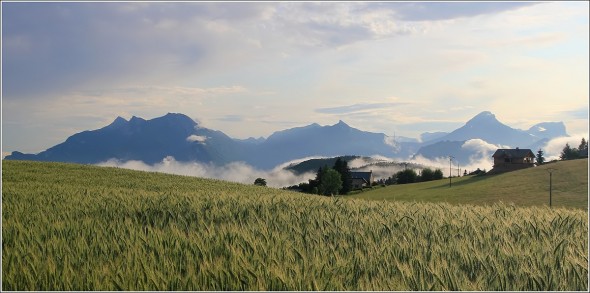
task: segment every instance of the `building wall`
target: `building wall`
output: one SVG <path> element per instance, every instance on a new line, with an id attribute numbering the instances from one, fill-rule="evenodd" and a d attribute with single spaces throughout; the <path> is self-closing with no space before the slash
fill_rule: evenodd
<path id="1" fill-rule="evenodd" d="M 494 158 L 494 164 L 493 169 L 488 172 L 488 174 L 494 174 L 506 172 L 533 167 L 534 167 L 534 160 L 530 163 L 526 162 L 522 159 L 510 162 L 505 162 L 504 158 Z"/>
<path id="2" fill-rule="evenodd" d="M 508 162 L 507 163 L 506 158 L 502 157 L 498 158 L 494 158 L 494 166 L 499 165 L 509 165 L 528 164 L 534 164 L 534 158 L 532 157 L 518 158 L 510 158 Z"/>
<path id="3" fill-rule="evenodd" d="M 352 189 L 361 189 L 364 185 L 365 181 L 363 179 L 357 178 L 352 178 Z"/>

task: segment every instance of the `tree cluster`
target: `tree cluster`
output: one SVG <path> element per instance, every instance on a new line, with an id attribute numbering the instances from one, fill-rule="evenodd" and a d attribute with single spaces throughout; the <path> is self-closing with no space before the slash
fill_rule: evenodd
<path id="1" fill-rule="evenodd" d="M 315 179 L 310 179 L 308 183 L 301 183 L 297 186 L 292 186 L 287 189 L 295 189 L 307 193 L 330 196 L 328 195 L 341 195 L 346 194 L 352 190 L 352 178 L 350 169 L 347 163 L 348 162 L 338 157 L 333 167 L 329 167 L 326 165 L 318 169 Z"/>
<path id="2" fill-rule="evenodd" d="M 477 170 L 468 173 L 467 175 L 471 175 L 480 176 L 485 175 L 487 173 L 486 169 L 482 170 L 479 168 L 475 169 Z"/>
<path id="3" fill-rule="evenodd" d="M 583 137 L 578 148 L 572 148 L 568 142 L 562 150 L 562 151 L 560 155 L 560 159 L 563 160 L 570 160 L 588 156 L 588 143 Z"/>
<path id="4" fill-rule="evenodd" d="M 423 168 L 420 175 L 416 173 L 413 169 L 406 169 L 399 171 L 393 175 L 386 179 L 382 179 L 379 183 L 386 185 L 399 184 L 403 184 L 429 181 L 443 179 L 443 172 L 439 169 L 433 170 L 429 168 Z"/>

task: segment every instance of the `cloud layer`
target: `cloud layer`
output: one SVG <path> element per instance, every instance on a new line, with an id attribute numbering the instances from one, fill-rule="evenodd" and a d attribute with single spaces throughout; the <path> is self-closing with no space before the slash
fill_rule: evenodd
<path id="1" fill-rule="evenodd" d="M 268 186 L 279 188 L 299 184 L 315 177 L 315 173 L 308 173 L 299 175 L 295 175 L 291 172 L 283 169 L 284 166 L 293 162 L 288 162 L 269 171 L 265 171 L 259 170 L 243 162 L 233 162 L 223 166 L 219 166 L 195 162 L 180 162 L 169 156 L 163 159 L 162 162 L 152 165 L 148 165 L 141 161 L 121 161 L 113 159 L 98 164 L 96 165 L 103 166 L 116 167 L 135 170 L 147 171 L 199 177 L 224 180 L 246 184 L 253 184 L 256 178 L 265 178 Z"/>
<path id="2" fill-rule="evenodd" d="M 278 188 L 296 185 L 316 177 L 314 172 L 297 175 L 290 171 L 285 170 L 285 167 L 311 159 L 325 158 L 316 156 L 297 159 L 279 165 L 269 171 L 259 170 L 243 162 L 234 162 L 221 166 L 196 162 L 179 162 L 170 156 L 163 159 L 160 163 L 149 165 L 141 161 L 120 161 L 114 158 L 96 165 L 103 166 L 117 167 L 129 169 L 175 174 L 224 180 L 246 184 L 252 184 L 256 178 L 264 178 L 269 186 Z M 419 171 L 416 165 L 441 170 L 445 176 L 451 176 L 463 175 L 464 171 L 471 172 L 477 169 L 490 171 L 493 166 L 493 160 L 491 156 L 498 148 L 508 148 L 508 146 L 490 144 L 480 139 L 472 139 L 466 141 L 461 147 L 467 151 L 476 152 L 469 159 L 469 163 L 465 165 L 458 165 L 453 161 L 449 163 L 449 159 L 445 157 L 430 159 L 420 155 L 408 160 L 400 158 L 390 158 L 382 156 L 365 157 L 352 160 L 347 164 L 350 168 L 360 171 L 372 171 L 376 179 L 385 179 L 404 169 L 399 163 L 407 162 L 414 165 L 409 165 Z M 571 147 L 578 147 L 582 137 L 589 138 L 581 134 L 565 137 L 561 137 L 550 140 L 542 148 L 546 161 L 559 159 L 559 155 L 566 143 L 569 143 Z M 192 135 L 186 139 L 204 144 L 207 137 Z"/>

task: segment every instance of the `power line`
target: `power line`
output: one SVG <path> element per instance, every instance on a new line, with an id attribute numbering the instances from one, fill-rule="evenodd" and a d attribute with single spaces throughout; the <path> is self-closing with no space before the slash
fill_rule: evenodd
<path id="1" fill-rule="evenodd" d="M 550 197 L 549 198 L 549 203 L 551 209 L 552 203 L 552 172 L 558 169 L 552 168 L 547 168 L 546 170 L 549 174 L 549 188 L 550 194 L 549 192 Z"/>
<path id="2" fill-rule="evenodd" d="M 449 187 L 453 186 L 452 185 L 452 180 L 451 182 L 452 174 L 452 167 L 451 163 L 453 158 L 454 160 L 454 156 L 449 155 Z"/>

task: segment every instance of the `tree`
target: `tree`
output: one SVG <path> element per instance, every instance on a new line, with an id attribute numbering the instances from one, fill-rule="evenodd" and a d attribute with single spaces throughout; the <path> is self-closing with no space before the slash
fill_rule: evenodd
<path id="1" fill-rule="evenodd" d="M 396 176 L 396 174 L 395 174 L 391 176 L 386 179 L 385 182 L 386 185 L 391 185 L 395 183 L 397 179 Z"/>
<path id="2" fill-rule="evenodd" d="M 256 180 L 255 178 L 254 184 L 260 186 L 266 186 L 267 184 L 265 179 L 261 178 L 257 178 Z"/>
<path id="3" fill-rule="evenodd" d="M 339 190 L 339 194 L 346 194 L 352 190 L 352 178 L 350 169 L 348 166 L 347 161 L 343 160 L 339 157 L 338 157 L 333 168 L 336 171 L 340 174 L 342 185 L 341 189 Z"/>
<path id="4" fill-rule="evenodd" d="M 433 180 L 438 180 L 443 179 L 443 173 L 441 169 L 436 169 L 434 172 L 433 176 Z"/>
<path id="5" fill-rule="evenodd" d="M 405 170 L 397 172 L 396 175 L 397 179 L 397 183 L 400 184 L 412 183 L 416 182 L 417 177 L 418 177 L 416 172 L 412 169 L 405 169 Z"/>
<path id="6" fill-rule="evenodd" d="M 578 148 L 578 150 L 582 152 L 585 151 L 587 152 L 588 148 L 588 142 L 584 139 L 586 138 L 582 138 L 581 142 Z"/>
<path id="7" fill-rule="evenodd" d="M 420 178 L 421 181 L 430 181 L 434 179 L 434 172 L 433 170 L 429 168 L 426 168 L 422 170 Z"/>
<path id="8" fill-rule="evenodd" d="M 338 194 L 338 192 L 342 187 L 342 182 L 340 174 L 336 170 L 332 169 L 328 169 L 322 176 L 322 180 L 320 184 L 320 188 L 319 189 L 322 194 L 327 195 L 331 195 Z"/>
<path id="9" fill-rule="evenodd" d="M 543 156 L 544 153 L 543 152 L 541 149 L 539 149 L 536 156 L 537 165 L 541 165 L 545 162 L 545 158 Z"/>
<path id="10" fill-rule="evenodd" d="M 578 149 L 570 147 L 569 143 L 566 143 L 566 144 L 562 151 L 560 155 L 560 159 L 563 160 L 568 160 L 575 159 L 579 157 L 579 154 Z"/>
<path id="11" fill-rule="evenodd" d="M 324 167 L 320 167 L 317 172 L 315 180 L 310 180 L 310 187 L 312 191 L 312 193 L 317 194 L 324 194 L 324 190 L 322 189 L 322 185 L 323 179 L 325 175 L 329 168 L 328 168 L 326 164 Z M 317 190 L 317 192 L 313 191 Z"/>

